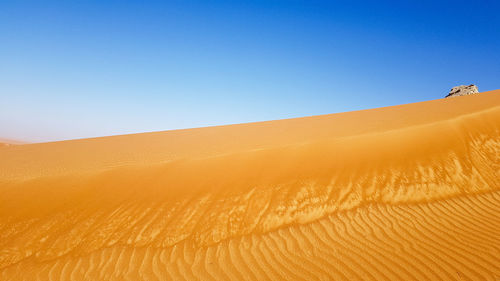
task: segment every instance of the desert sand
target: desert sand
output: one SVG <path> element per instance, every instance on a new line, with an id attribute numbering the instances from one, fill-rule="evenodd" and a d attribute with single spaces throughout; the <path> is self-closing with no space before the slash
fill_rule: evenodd
<path id="1" fill-rule="evenodd" d="M 474 95 L 359 111 L 274 121 L 13 146 L 0 146 L 0 280 L 500 280 L 500 90 Z"/>

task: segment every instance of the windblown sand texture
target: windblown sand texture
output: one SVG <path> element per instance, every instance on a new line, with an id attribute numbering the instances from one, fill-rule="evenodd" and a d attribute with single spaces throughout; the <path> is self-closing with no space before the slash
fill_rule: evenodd
<path id="1" fill-rule="evenodd" d="M 4 147 L 0 147 L 0 280 L 453 280 L 500 280 L 500 90 L 468 96 L 345 113 L 266 122 Z"/>

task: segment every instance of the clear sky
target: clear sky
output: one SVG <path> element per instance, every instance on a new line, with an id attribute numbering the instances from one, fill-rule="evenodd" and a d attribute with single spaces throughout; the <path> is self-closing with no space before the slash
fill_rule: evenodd
<path id="1" fill-rule="evenodd" d="M 500 88 L 500 5 L 498 1 L 316 1 L 312 0 L 214 1 L 38 1 L 0 0 L 0 137 L 31 141 L 47 141 L 278 119 L 365 109 L 441 98 L 455 85 L 476 83 L 481 92 Z"/>

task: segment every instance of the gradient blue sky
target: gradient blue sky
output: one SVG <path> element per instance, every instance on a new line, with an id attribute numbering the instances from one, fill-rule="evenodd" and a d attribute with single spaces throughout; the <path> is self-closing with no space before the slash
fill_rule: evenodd
<path id="1" fill-rule="evenodd" d="M 443 97 L 455 85 L 476 83 L 482 92 L 500 88 L 500 3 L 495 1 L 273 1 L 14 1 L 0 1 L 0 137 L 32 141 L 47 141 L 287 118 L 347 111 L 415 102 Z"/>

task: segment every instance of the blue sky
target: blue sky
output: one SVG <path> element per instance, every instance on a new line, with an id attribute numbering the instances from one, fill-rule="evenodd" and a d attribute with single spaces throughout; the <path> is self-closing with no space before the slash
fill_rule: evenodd
<path id="1" fill-rule="evenodd" d="M 349 111 L 442 98 L 455 85 L 475 83 L 482 92 L 500 88 L 500 23 L 498 19 L 499 1 L 273 1 L 11 1 L 0 1 L 0 137 L 37 142 L 268 120 Z"/>

